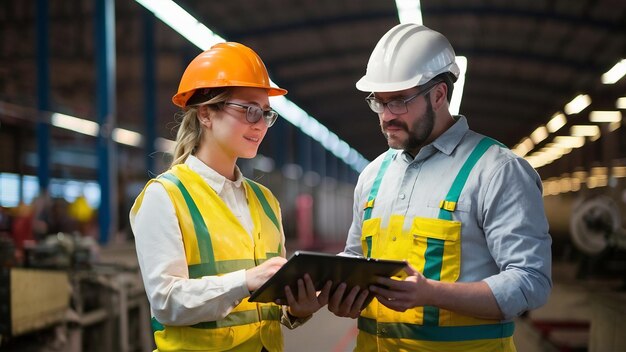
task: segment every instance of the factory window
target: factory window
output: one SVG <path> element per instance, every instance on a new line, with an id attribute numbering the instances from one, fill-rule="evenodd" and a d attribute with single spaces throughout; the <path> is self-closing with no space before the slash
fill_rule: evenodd
<path id="1" fill-rule="evenodd" d="M 83 194 L 92 208 L 97 208 L 100 203 L 100 188 L 97 182 L 93 181 L 82 181 L 67 179 L 60 179 L 54 178 L 50 180 L 49 189 L 50 196 L 53 198 L 63 198 L 69 202 L 73 202 L 79 195 Z M 11 173 L 0 173 L 0 206 L 7 207 L 14 207 L 18 205 L 20 200 L 20 175 Z M 22 186 L 22 199 L 25 204 L 31 204 L 33 200 L 39 193 L 39 185 L 37 176 L 27 175 L 21 176 Z"/>
<path id="2" fill-rule="evenodd" d="M 0 205 L 4 207 L 14 207 L 18 205 L 20 199 L 19 194 L 20 187 L 19 186 L 20 180 L 20 176 L 16 174 L 8 173 L 0 173 Z"/>

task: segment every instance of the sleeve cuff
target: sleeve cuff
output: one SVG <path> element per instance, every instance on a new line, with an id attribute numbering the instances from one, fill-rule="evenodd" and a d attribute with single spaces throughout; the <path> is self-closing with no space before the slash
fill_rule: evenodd
<path id="1" fill-rule="evenodd" d="M 287 306 L 282 306 L 282 311 L 281 324 L 291 330 L 296 328 L 305 323 L 312 318 L 312 315 L 302 318 L 298 318 L 291 315 L 288 312 Z"/>

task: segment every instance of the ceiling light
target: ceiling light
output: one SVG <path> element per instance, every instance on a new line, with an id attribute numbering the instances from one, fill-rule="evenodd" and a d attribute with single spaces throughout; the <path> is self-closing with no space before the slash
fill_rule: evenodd
<path id="1" fill-rule="evenodd" d="M 551 120 L 547 123 L 546 127 L 550 133 L 553 133 L 557 131 L 567 123 L 567 119 L 565 115 L 563 113 L 557 112 L 552 116 Z"/>
<path id="2" fill-rule="evenodd" d="M 621 97 L 616 100 L 616 108 L 619 109 L 626 109 L 626 97 Z"/>
<path id="3" fill-rule="evenodd" d="M 314 118 L 283 96 L 270 98 L 273 107 L 282 117 L 293 124 L 315 140 L 319 142 L 328 150 L 359 173 L 370 162 L 346 143 L 331 132 Z M 165 23 L 203 51 L 208 49 L 215 44 L 226 41 L 192 16 L 172 0 L 135 0 L 151 12 Z M 401 1 L 402 7 L 413 11 L 419 12 L 419 22 L 421 25 L 421 13 L 419 1 Z M 411 21 L 417 21 L 418 17 L 411 17 Z M 168 147 L 167 150 L 174 150 Z"/>
<path id="4" fill-rule="evenodd" d="M 535 145 L 539 144 L 541 141 L 545 140 L 548 136 L 548 131 L 546 127 L 544 126 L 539 126 L 530 136 L 531 139 Z"/>
<path id="5" fill-rule="evenodd" d="M 609 123 L 608 130 L 609 128 L 609 132 L 612 132 L 621 127 L 621 121 L 617 121 Z"/>
<path id="6" fill-rule="evenodd" d="M 161 152 L 170 154 L 174 155 L 175 145 L 176 145 L 175 141 L 160 137 L 157 137 L 155 141 L 155 148 L 156 150 Z"/>
<path id="7" fill-rule="evenodd" d="M 564 110 L 567 115 L 577 114 L 583 110 L 591 104 L 591 99 L 589 95 L 583 94 L 579 94 L 581 95 L 576 96 L 572 101 L 565 105 Z"/>
<path id="8" fill-rule="evenodd" d="M 622 59 L 617 63 L 608 71 L 601 76 L 602 84 L 613 84 L 620 80 L 626 73 L 626 59 Z"/>
<path id="9" fill-rule="evenodd" d="M 570 136 L 558 136 L 554 138 L 554 142 L 560 147 L 565 148 L 578 148 L 583 146 L 585 142 L 585 141 L 584 137 Z"/>
<path id="10" fill-rule="evenodd" d="M 461 101 L 464 88 L 465 78 L 467 67 L 467 58 L 464 56 L 456 56 L 455 60 L 460 70 L 460 74 L 457 80 L 454 84 L 454 87 L 449 110 L 452 115 L 459 115 Z"/>
<path id="11" fill-rule="evenodd" d="M 534 144 L 530 138 L 526 137 L 525 139 L 516 146 L 513 150 L 514 153 L 521 157 L 523 157 L 534 148 Z"/>
<path id="12" fill-rule="evenodd" d="M 132 131 L 120 128 L 114 128 L 112 135 L 113 140 L 119 143 L 137 147 L 141 146 L 142 137 L 139 133 Z"/>
<path id="13" fill-rule="evenodd" d="M 414 23 L 419 25 L 423 24 L 421 8 L 420 0 L 396 0 L 396 5 L 400 22 L 401 23 Z"/>
<path id="14" fill-rule="evenodd" d="M 599 135 L 600 133 L 600 128 L 596 125 L 575 125 L 570 128 L 570 134 L 573 136 L 579 136 L 594 137 Z"/>
<path id="15" fill-rule="evenodd" d="M 74 131 L 80 133 L 93 136 L 97 136 L 99 132 L 99 126 L 96 122 L 63 114 L 59 113 L 53 113 L 51 117 L 51 122 L 54 126 Z"/>
<path id="16" fill-rule="evenodd" d="M 616 122 L 621 121 L 622 117 L 621 112 L 619 111 L 592 111 L 589 116 L 589 120 L 592 122 Z"/>

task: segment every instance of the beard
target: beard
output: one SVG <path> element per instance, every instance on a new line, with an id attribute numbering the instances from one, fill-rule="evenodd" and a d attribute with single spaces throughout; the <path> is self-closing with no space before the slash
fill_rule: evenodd
<path id="1" fill-rule="evenodd" d="M 424 145 L 430 136 L 434 128 L 435 114 L 430 99 L 426 99 L 427 105 L 425 113 L 421 116 L 413 120 L 410 129 L 407 123 L 398 119 L 391 120 L 387 122 L 382 122 L 382 132 L 388 142 L 389 147 L 395 149 L 401 149 L 415 155 L 420 148 Z M 402 129 L 409 136 L 405 138 L 399 138 L 399 136 L 391 136 L 392 133 L 386 132 L 387 128 L 391 126 Z"/>

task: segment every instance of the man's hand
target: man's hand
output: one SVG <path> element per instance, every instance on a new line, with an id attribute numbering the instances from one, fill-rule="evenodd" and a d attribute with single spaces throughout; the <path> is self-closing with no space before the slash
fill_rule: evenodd
<path id="1" fill-rule="evenodd" d="M 305 274 L 303 279 L 298 279 L 297 298 L 293 294 L 291 289 L 289 286 L 285 286 L 285 294 L 287 299 L 288 311 L 290 315 L 299 318 L 307 317 L 318 311 L 319 309 L 328 303 L 332 282 L 328 281 L 318 295 L 309 274 Z M 284 302 L 279 301 L 276 303 L 280 304 Z"/>
<path id="2" fill-rule="evenodd" d="M 390 309 L 402 312 L 414 307 L 428 305 L 427 300 L 429 290 L 427 290 L 427 279 L 421 274 L 410 266 L 407 265 L 405 270 L 408 276 L 402 281 L 384 277 L 378 277 L 376 281 L 382 286 L 374 285 L 370 286 L 370 290 L 374 293 L 379 302 Z"/>
<path id="3" fill-rule="evenodd" d="M 280 269 L 287 261 L 284 257 L 274 257 L 253 268 L 246 270 L 245 274 L 247 287 L 250 292 L 254 291 L 262 285 Z"/>
<path id="4" fill-rule="evenodd" d="M 330 299 L 328 305 L 328 309 L 336 315 L 340 317 L 349 317 L 353 319 L 357 318 L 360 314 L 360 312 L 364 307 L 364 303 L 368 297 L 369 291 L 366 289 L 361 290 L 358 286 L 353 287 L 345 298 L 343 297 L 347 287 L 346 283 L 341 283 L 337 288 Z"/>

